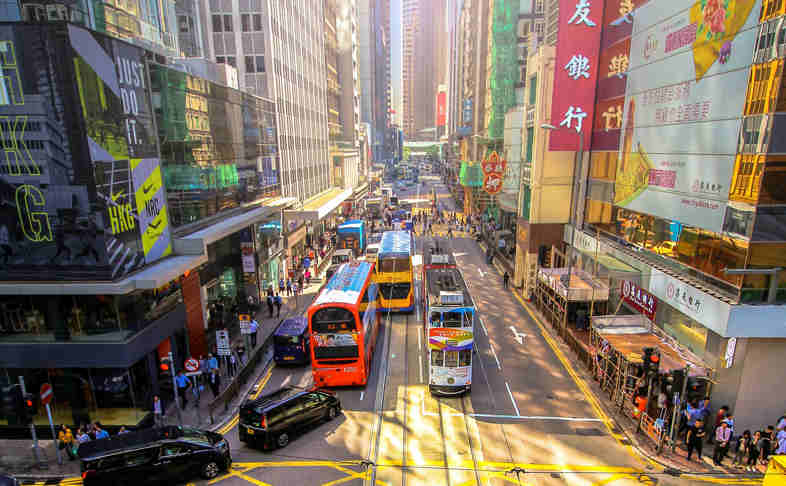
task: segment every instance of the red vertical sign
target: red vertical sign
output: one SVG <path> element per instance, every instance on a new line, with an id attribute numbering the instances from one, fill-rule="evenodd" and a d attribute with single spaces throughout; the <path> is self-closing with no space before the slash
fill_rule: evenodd
<path id="1" fill-rule="evenodd" d="M 559 128 L 550 133 L 549 150 L 562 151 L 576 151 L 579 143 L 579 132 L 584 134 L 584 148 L 589 149 L 592 130 L 602 24 L 604 0 L 559 0 L 559 28 L 552 102 L 551 123 Z"/>
<path id="2" fill-rule="evenodd" d="M 444 91 L 440 91 L 437 95 L 437 115 L 436 126 L 446 126 L 446 113 L 447 93 Z"/>

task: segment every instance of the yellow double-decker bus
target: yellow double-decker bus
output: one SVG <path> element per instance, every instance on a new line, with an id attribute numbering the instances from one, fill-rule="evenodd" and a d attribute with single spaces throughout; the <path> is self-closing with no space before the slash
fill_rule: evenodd
<path id="1" fill-rule="evenodd" d="M 412 234 L 408 231 L 386 231 L 383 235 L 377 255 L 376 270 L 376 280 L 379 287 L 380 310 L 395 312 L 411 312 L 414 308 L 414 273 L 412 259 L 414 248 Z"/>

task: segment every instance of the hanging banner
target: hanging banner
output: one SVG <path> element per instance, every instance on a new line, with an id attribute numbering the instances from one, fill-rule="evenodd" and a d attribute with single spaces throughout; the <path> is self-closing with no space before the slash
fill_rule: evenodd
<path id="1" fill-rule="evenodd" d="M 559 41 L 557 45 L 551 121 L 559 129 L 551 131 L 549 138 L 549 151 L 576 151 L 579 144 L 579 134 L 583 133 L 585 151 L 590 146 L 601 35 L 601 23 L 604 4 L 604 0 L 559 0 Z"/>
<path id="2" fill-rule="evenodd" d="M 484 191 L 491 195 L 497 194 L 502 190 L 503 184 L 503 180 L 507 164 L 506 160 L 500 158 L 496 151 L 494 151 L 480 164 L 484 175 L 483 186 Z"/>

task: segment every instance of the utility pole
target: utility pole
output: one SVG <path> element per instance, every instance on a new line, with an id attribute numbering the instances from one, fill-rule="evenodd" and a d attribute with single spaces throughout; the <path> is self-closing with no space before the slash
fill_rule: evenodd
<path id="1" fill-rule="evenodd" d="M 175 363 L 173 358 L 173 354 L 171 351 L 167 354 L 170 362 L 170 370 L 172 378 L 173 388 L 177 411 L 179 424 L 182 426 L 183 425 L 182 416 L 182 407 L 178 393 L 178 389 L 176 379 L 175 367 Z"/>

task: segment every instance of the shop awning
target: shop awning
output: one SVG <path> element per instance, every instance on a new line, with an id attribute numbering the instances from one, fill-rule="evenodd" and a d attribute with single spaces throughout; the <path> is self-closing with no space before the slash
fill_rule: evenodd
<path id="1" fill-rule="evenodd" d="M 586 272 L 576 267 L 571 269 L 564 267 L 562 268 L 541 268 L 538 272 L 538 279 L 550 288 L 556 293 L 568 301 L 579 301 L 588 302 L 593 300 L 599 302 L 608 300 L 609 293 L 609 289 L 607 284 L 596 279 Z M 562 280 L 570 278 L 570 281 L 568 285 Z"/>
<path id="2" fill-rule="evenodd" d="M 282 224 L 278 221 L 273 221 L 263 225 L 259 227 L 259 232 L 265 235 L 277 235 L 281 233 Z"/>
<path id="3" fill-rule="evenodd" d="M 338 207 L 344 201 L 352 195 L 352 189 L 332 188 L 306 201 L 301 209 L 287 210 L 284 211 L 284 218 L 285 222 L 291 220 L 310 220 L 317 221 L 322 219 Z"/>
<path id="4" fill-rule="evenodd" d="M 709 368 L 702 363 L 700 359 L 668 337 L 662 334 L 649 321 L 645 316 L 638 314 L 636 315 L 619 315 L 593 316 L 591 322 L 592 329 L 607 341 L 609 345 L 631 362 L 640 362 L 643 348 L 650 347 L 657 348 L 660 353 L 659 372 L 669 372 L 675 369 L 683 369 L 690 365 L 692 375 L 704 376 Z"/>
<path id="5" fill-rule="evenodd" d="M 354 199 L 358 199 L 364 197 L 368 192 L 368 183 L 363 183 L 355 189 L 353 193 L 353 197 Z"/>
<path id="6" fill-rule="evenodd" d="M 614 272 L 619 272 L 640 274 L 641 272 L 635 268 L 610 255 L 599 252 L 597 256 L 592 252 L 587 251 L 577 247 L 572 247 L 582 254 L 598 261 L 599 264 Z"/>
<path id="7" fill-rule="evenodd" d="M 220 222 L 196 232 L 182 238 L 184 240 L 201 240 L 207 245 L 220 240 L 253 224 L 261 222 L 278 211 L 282 207 L 293 203 L 296 199 L 288 197 L 283 197 L 274 199 L 262 206 L 250 211 L 225 219 Z"/>

